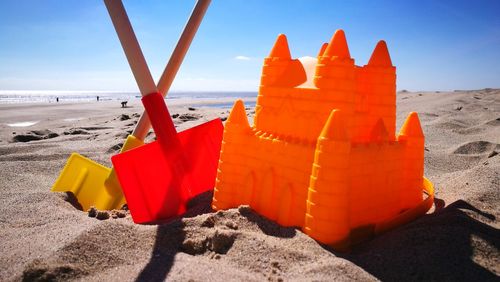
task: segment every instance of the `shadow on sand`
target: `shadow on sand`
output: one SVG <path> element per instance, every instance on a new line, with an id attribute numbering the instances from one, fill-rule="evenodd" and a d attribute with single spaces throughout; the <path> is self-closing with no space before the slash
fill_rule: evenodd
<path id="1" fill-rule="evenodd" d="M 389 281 L 439 280 L 450 281 L 498 281 L 498 276 L 487 269 L 494 269 L 498 261 L 500 242 L 500 231 L 482 222 L 491 222 L 497 220 L 493 215 L 482 211 L 462 200 L 457 201 L 445 207 L 444 201 L 436 199 L 436 211 L 406 225 L 376 237 L 369 241 L 355 246 L 350 253 L 340 253 L 324 247 L 334 255 L 350 261 L 380 280 Z M 150 260 L 135 281 L 164 281 L 172 268 L 177 252 L 191 253 L 184 246 L 187 235 L 184 223 L 180 217 L 168 223 L 158 226 L 157 230 L 156 239 Z M 273 222 L 262 217 L 246 206 L 242 206 L 238 209 L 241 216 L 254 223 L 267 235 L 285 238 L 290 238 L 296 236 L 297 230 L 293 228 L 284 228 Z M 211 211 L 210 204 L 211 193 L 201 196 L 184 217 L 191 217 Z M 478 255 L 479 260 L 473 256 Z"/>
<path id="2" fill-rule="evenodd" d="M 480 218 L 484 221 L 495 221 L 495 217 L 476 208 L 463 200 L 459 200 L 453 203 L 402 227 L 377 237 L 372 240 L 357 246 L 348 254 L 333 253 L 356 264 L 377 278 L 384 281 L 403 281 L 426 280 L 449 281 L 498 281 L 498 276 L 484 267 L 493 268 L 498 261 L 500 242 L 500 231 L 478 220 Z M 475 252 L 482 253 L 480 257 L 490 257 L 490 260 L 477 261 L 474 256 Z M 490 253 L 492 249 L 496 249 L 495 253 Z"/>
<path id="3" fill-rule="evenodd" d="M 155 243 L 153 249 L 150 260 L 148 263 L 136 279 L 136 281 L 164 281 L 170 270 L 173 264 L 173 262 L 185 237 L 185 233 L 183 230 L 183 224 L 181 220 L 177 219 L 173 223 L 158 226 Z"/>
<path id="4" fill-rule="evenodd" d="M 172 266 L 177 253 L 183 251 L 182 246 L 186 236 L 184 229 L 185 225 L 181 218 L 192 217 L 212 211 L 210 205 L 213 192 L 209 191 L 201 194 L 191 200 L 188 204 L 188 211 L 181 217 L 177 217 L 166 223 L 158 225 L 152 253 L 149 261 L 136 279 L 136 281 L 164 281 L 168 274 Z"/>

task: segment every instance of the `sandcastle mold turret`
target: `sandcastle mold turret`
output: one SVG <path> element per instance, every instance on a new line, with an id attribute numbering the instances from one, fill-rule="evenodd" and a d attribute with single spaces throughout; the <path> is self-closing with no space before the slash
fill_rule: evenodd
<path id="1" fill-rule="evenodd" d="M 217 210 L 249 205 L 260 214 L 285 226 L 296 226 L 318 241 L 342 249 L 369 236 L 410 220 L 424 213 L 431 207 L 433 194 L 432 184 L 423 177 L 424 137 L 417 114 L 410 113 L 400 132 L 396 136 L 396 69 L 393 65 L 385 41 L 379 41 L 368 63 L 362 67 L 356 66 L 350 55 L 344 32 L 338 29 L 329 43 L 323 45 L 311 68 L 311 60 L 307 64 L 292 58 L 285 35 L 279 35 L 269 57 L 265 58 L 255 111 L 254 126 L 249 125 L 242 100 L 235 103 L 225 127 L 212 206 Z M 423 200 L 423 189 L 429 195 Z"/>

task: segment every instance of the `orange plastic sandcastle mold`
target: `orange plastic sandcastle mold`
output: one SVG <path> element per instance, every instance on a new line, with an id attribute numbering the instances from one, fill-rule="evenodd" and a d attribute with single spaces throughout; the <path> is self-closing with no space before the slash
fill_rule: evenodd
<path id="1" fill-rule="evenodd" d="M 316 59 L 310 57 L 308 62 L 292 59 L 285 35 L 279 35 L 269 57 L 265 58 L 257 103 L 255 109 L 254 126 L 250 128 L 242 100 L 235 103 L 225 126 L 212 207 L 217 210 L 249 205 L 260 214 L 285 226 L 297 226 L 316 240 L 341 249 L 361 239 L 412 219 L 426 212 L 432 206 L 433 194 L 432 184 L 423 177 L 424 151 L 424 137 L 417 114 L 410 113 L 398 135 L 396 135 L 396 72 L 384 41 L 378 43 L 367 65 L 362 67 L 356 66 L 350 55 L 343 30 L 337 30 L 329 43 L 323 45 Z M 422 190 L 429 195 L 424 201 Z"/>

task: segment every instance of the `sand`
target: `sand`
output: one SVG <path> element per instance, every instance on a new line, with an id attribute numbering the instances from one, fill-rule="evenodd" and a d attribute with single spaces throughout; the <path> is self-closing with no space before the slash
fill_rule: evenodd
<path id="1" fill-rule="evenodd" d="M 174 281 L 282 281 L 385 280 L 389 281 L 420 280 L 499 280 L 500 266 L 499 198 L 500 192 L 500 90 L 485 89 L 476 91 L 398 93 L 397 124 L 399 129 L 409 111 L 418 111 L 426 135 L 425 174 L 436 186 L 436 206 L 424 217 L 356 246 L 348 253 L 339 253 L 319 244 L 297 229 L 282 227 L 260 216 L 245 206 L 225 211 L 213 212 L 210 208 L 211 193 L 205 193 L 193 201 L 186 216 L 162 225 L 135 225 L 125 210 L 124 216 L 92 217 L 74 207 L 66 194 L 49 191 L 71 152 L 75 151 L 103 164 L 110 166 L 110 156 L 119 150 L 125 137 L 133 128 L 142 110 L 140 103 L 132 102 L 124 109 L 115 101 L 69 104 L 65 103 L 0 105 L 0 281 L 18 280 L 161 281 L 166 279 Z M 179 131 L 216 117 L 228 118 L 227 108 L 203 107 L 180 100 L 170 102 L 170 110 Z M 254 115 L 253 109 L 248 108 L 249 118 Z"/>

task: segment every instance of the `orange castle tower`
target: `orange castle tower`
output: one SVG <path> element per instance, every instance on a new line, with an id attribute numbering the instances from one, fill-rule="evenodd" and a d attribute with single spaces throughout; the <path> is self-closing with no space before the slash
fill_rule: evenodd
<path id="1" fill-rule="evenodd" d="M 396 73 L 384 40 L 378 43 L 367 65 L 362 67 L 356 66 L 350 55 L 344 32 L 338 29 L 329 43 L 323 45 L 316 59 L 292 59 L 285 35 L 280 35 L 264 63 L 253 127 L 249 125 L 242 100 L 235 103 L 225 126 L 212 207 L 217 210 L 248 205 L 260 214 L 285 226 L 297 226 L 316 240 L 341 249 L 370 235 L 412 219 L 428 210 L 432 204 L 432 184 L 423 177 L 424 149 L 424 137 L 417 114 L 411 112 L 397 136 L 396 133 Z M 423 201 L 423 188 L 430 195 Z"/>

